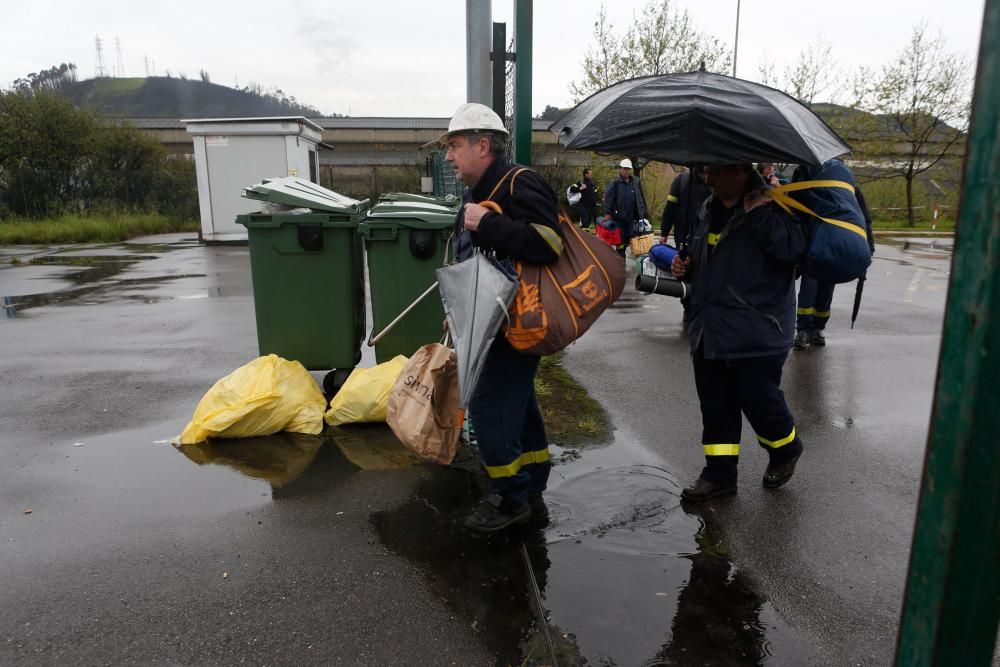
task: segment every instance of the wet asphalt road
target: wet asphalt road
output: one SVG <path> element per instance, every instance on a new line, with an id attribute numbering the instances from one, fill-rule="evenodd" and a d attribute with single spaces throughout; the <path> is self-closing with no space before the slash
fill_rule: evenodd
<path id="1" fill-rule="evenodd" d="M 246 247 L 200 247 L 187 236 L 172 236 L 102 247 L 0 249 L 0 335 L 3 406 L 0 416 L 0 573 L 7 586 L 0 614 L 0 662 L 165 663 L 521 664 L 544 664 L 546 652 L 519 547 L 524 541 L 562 664 L 705 664 L 885 664 L 891 660 L 925 444 L 952 240 L 879 246 L 856 330 L 847 329 L 852 289 L 837 288 L 826 348 L 794 353 L 786 366 L 784 388 L 807 448 L 794 481 L 775 493 L 759 488 L 765 461 L 746 426 L 739 495 L 694 512 L 678 506 L 678 492 L 701 469 L 700 421 L 678 302 L 627 290 L 620 304 L 566 354 L 566 368 L 609 410 L 616 429 L 612 442 L 560 453 L 549 494 L 553 523 L 506 539 L 482 542 L 456 528 L 477 493 L 475 480 L 461 470 L 411 464 L 381 428 L 343 430 L 317 440 L 276 437 L 253 446 L 178 451 L 165 441 L 180 432 L 202 394 L 215 380 L 257 355 Z M 291 473 L 268 458 L 281 451 Z"/>

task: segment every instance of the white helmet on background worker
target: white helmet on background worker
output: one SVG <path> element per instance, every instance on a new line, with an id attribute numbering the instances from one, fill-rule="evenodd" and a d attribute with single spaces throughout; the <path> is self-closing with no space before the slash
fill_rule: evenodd
<path id="1" fill-rule="evenodd" d="M 454 134 L 469 132 L 494 132 L 509 138 L 509 133 L 505 126 L 503 121 L 492 109 L 485 105 L 477 103 L 466 103 L 459 107 L 449 122 L 448 131 L 440 136 L 437 140 L 439 144 L 444 144 Z"/>
<path id="2" fill-rule="evenodd" d="M 633 165 L 630 159 L 626 158 L 621 161 L 619 167 L 622 168 L 629 169 L 633 169 Z"/>

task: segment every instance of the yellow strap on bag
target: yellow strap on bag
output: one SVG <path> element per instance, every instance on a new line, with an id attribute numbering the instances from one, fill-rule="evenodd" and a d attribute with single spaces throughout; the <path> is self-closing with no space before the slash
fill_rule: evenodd
<path id="1" fill-rule="evenodd" d="M 822 217 L 797 200 L 792 197 L 787 193 L 821 187 L 834 187 L 847 189 L 854 195 L 855 189 L 851 184 L 844 181 L 832 180 L 813 180 L 811 181 L 803 181 L 779 186 L 768 190 L 768 195 L 786 212 L 790 213 L 794 209 L 825 222 L 858 234 L 867 241 L 868 237 L 866 231 L 856 225 L 843 221 Z"/>

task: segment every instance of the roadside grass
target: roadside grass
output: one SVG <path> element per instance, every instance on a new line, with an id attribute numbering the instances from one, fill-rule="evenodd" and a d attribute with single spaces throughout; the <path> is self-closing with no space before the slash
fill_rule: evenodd
<path id="1" fill-rule="evenodd" d="M 562 366 L 562 353 L 542 358 L 535 381 L 536 391 L 549 439 L 560 444 L 594 444 L 606 441 L 611 435 L 610 421 L 607 413 L 599 403 L 587 394 L 586 390 L 573 379 Z"/>
<path id="2" fill-rule="evenodd" d="M 200 226 L 198 220 L 184 220 L 155 213 L 137 214 L 115 214 L 99 216 L 66 215 L 54 218 L 35 220 L 16 219 L 0 221 L 0 245 L 31 244 L 50 244 L 104 242 L 109 243 L 122 241 L 139 236 L 167 233 L 197 231 Z"/>
<path id="3" fill-rule="evenodd" d="M 946 219 L 942 218 L 937 221 L 936 229 L 932 229 L 932 221 L 928 220 L 916 220 L 914 226 L 908 226 L 905 220 L 881 219 L 877 219 L 873 220 L 872 227 L 874 231 L 890 231 L 903 233 L 915 231 L 938 231 L 951 232 L 955 231 L 955 221 L 952 219 Z"/>

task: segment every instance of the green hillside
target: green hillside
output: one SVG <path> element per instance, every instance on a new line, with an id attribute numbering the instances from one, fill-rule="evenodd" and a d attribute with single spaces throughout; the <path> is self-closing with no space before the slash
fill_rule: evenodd
<path id="1" fill-rule="evenodd" d="M 148 117 L 222 117 L 288 115 L 323 116 L 319 110 L 296 102 L 293 98 L 287 98 L 279 91 L 268 93 L 258 87 L 235 89 L 200 80 L 191 80 L 167 77 L 127 78 L 104 77 L 68 83 L 60 87 L 60 92 L 72 100 L 76 106 L 92 110 L 102 116 Z"/>

